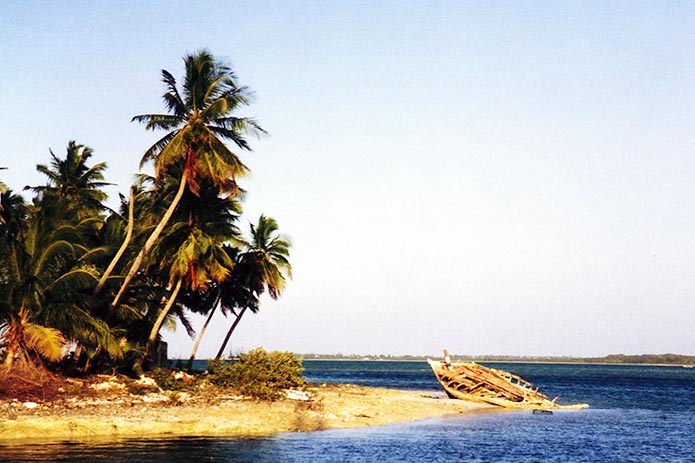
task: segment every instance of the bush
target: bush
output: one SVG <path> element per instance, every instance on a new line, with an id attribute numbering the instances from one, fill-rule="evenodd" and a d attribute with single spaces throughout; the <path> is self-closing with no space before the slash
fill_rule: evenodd
<path id="1" fill-rule="evenodd" d="M 196 377 L 191 375 L 187 375 L 186 378 L 181 379 L 177 379 L 173 370 L 166 368 L 155 368 L 150 374 L 150 375 L 161 389 L 167 391 L 193 391 L 197 389 L 198 385 L 198 381 Z"/>
<path id="2" fill-rule="evenodd" d="M 244 395 L 266 400 L 274 400 L 281 396 L 283 390 L 290 388 L 304 387 L 305 379 L 302 375 L 303 371 L 301 360 L 290 352 L 281 352 L 277 351 L 269 353 L 262 348 L 258 348 L 241 355 L 239 361 L 232 363 L 210 363 L 209 381 L 217 386 L 231 388 Z"/>

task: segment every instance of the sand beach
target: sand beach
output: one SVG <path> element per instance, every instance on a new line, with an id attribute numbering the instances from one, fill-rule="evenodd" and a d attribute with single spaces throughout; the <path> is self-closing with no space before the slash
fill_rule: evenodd
<path id="1" fill-rule="evenodd" d="M 375 426 L 424 419 L 430 417 L 487 411 L 495 408 L 477 403 L 446 399 L 429 391 L 408 391 L 347 385 L 326 384 L 307 387 L 309 401 L 301 394 L 296 398 L 268 402 L 233 396 L 193 396 L 183 392 L 160 392 L 135 395 L 121 391 L 102 392 L 95 397 L 81 397 L 69 396 L 49 401 L 23 401 L 15 399 L 6 399 L 0 402 L 0 440 L 38 439 L 47 440 L 85 440 L 101 438 L 151 438 L 181 436 L 255 436 L 298 431 L 305 432 L 324 429 Z"/>

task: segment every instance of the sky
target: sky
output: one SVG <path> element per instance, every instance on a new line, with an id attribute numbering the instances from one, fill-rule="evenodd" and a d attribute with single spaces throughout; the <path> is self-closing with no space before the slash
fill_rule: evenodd
<path id="1" fill-rule="evenodd" d="M 49 149 L 62 156 L 70 139 L 94 148 L 94 162 L 106 162 L 112 205 L 129 189 L 143 152 L 160 136 L 129 120 L 136 114 L 163 112 L 161 68 L 182 77 L 184 55 L 205 48 L 232 65 L 241 83 L 254 90 L 255 102 L 239 114 L 256 118 L 270 135 L 251 142 L 255 151 L 241 155 L 254 174 L 245 180 L 244 227 L 263 213 L 274 217 L 292 241 L 293 278 L 280 300 L 262 299 L 260 313 L 245 316 L 228 345 L 231 353 L 258 347 L 306 353 L 439 355 L 444 347 L 454 353 L 540 356 L 663 353 L 695 354 L 695 27 L 694 2 L 585 1 L 473 2 L 462 1 L 218 2 L 213 1 L 65 2 L 5 0 L 0 7 L 0 162 L 0 179 L 15 190 L 46 182 L 35 170 L 36 164 L 50 162 Z M 201 344 L 199 358 L 214 356 L 231 321 L 218 314 Z M 164 332 L 171 357 L 188 357 L 193 343 L 181 328 Z"/>

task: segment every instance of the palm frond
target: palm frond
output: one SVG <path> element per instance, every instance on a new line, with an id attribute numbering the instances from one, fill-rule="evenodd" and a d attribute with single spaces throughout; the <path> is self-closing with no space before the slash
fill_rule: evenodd
<path id="1" fill-rule="evenodd" d="M 231 173 L 230 177 L 235 178 L 240 178 L 250 174 L 250 169 L 245 165 L 244 165 L 240 158 L 233 152 L 217 137 L 213 137 L 210 141 L 212 146 L 211 155 L 220 161 L 229 166 Z"/>
<path id="2" fill-rule="evenodd" d="M 184 117 L 186 112 L 186 108 L 177 88 L 175 79 L 172 74 L 165 70 L 162 70 L 162 80 L 165 84 L 168 90 L 163 96 L 167 109 L 179 117 Z"/>
<path id="3" fill-rule="evenodd" d="M 153 130 L 157 129 L 170 130 L 175 128 L 184 123 L 185 119 L 176 115 L 164 114 L 145 114 L 134 116 L 131 120 L 131 122 L 135 122 L 146 123 L 146 130 Z"/>
<path id="4" fill-rule="evenodd" d="M 95 270 L 81 269 L 74 269 L 64 273 L 50 283 L 46 288 L 46 292 L 50 292 L 58 294 L 67 294 L 74 293 L 78 291 L 92 288 L 98 280 Z"/>
<path id="5" fill-rule="evenodd" d="M 174 314 L 178 319 L 181 323 L 186 331 L 187 335 L 192 339 L 194 339 L 196 334 L 195 330 L 190 320 L 186 315 L 185 310 L 184 312 L 184 307 L 177 303 L 173 309 Z"/>
<path id="6" fill-rule="evenodd" d="M 74 251 L 74 247 L 72 243 L 64 240 L 59 240 L 49 244 L 42 252 L 41 252 L 36 261 L 35 268 L 35 275 L 37 275 L 44 270 L 43 269 L 47 262 L 48 262 L 60 255 L 67 254 L 72 254 Z"/>
<path id="7" fill-rule="evenodd" d="M 261 127 L 255 119 L 247 117 L 237 117 L 229 116 L 214 119 L 211 124 L 237 133 L 242 132 L 252 134 L 259 138 L 263 135 L 267 135 L 267 131 Z"/>
<path id="8" fill-rule="evenodd" d="M 244 137 L 237 132 L 223 127 L 211 126 L 208 128 L 216 135 L 220 137 L 231 141 L 240 148 L 248 151 L 252 151 L 250 146 Z"/>
<path id="9" fill-rule="evenodd" d="M 180 130 L 176 130 L 169 133 L 160 139 L 149 148 L 143 155 L 140 162 L 140 168 L 142 169 L 145 164 L 152 159 L 156 159 L 161 152 L 167 147 L 175 137 L 179 136 Z"/>
<path id="10" fill-rule="evenodd" d="M 32 323 L 27 323 L 23 326 L 25 347 L 37 353 L 42 357 L 52 361 L 57 361 L 61 359 L 63 355 L 63 348 L 66 342 L 60 330 Z"/>

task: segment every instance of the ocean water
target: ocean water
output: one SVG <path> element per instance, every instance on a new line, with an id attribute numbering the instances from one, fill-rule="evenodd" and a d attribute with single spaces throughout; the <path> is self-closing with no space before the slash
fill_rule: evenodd
<path id="1" fill-rule="evenodd" d="M 153 440 L 134 439 L 82 442 L 28 442 L 0 443 L 0 461 L 155 462 L 412 462 L 650 462 L 695 462 L 695 368 L 627 366 L 515 364 L 490 363 L 486 365 L 511 371 L 532 382 L 548 395 L 560 397 L 562 403 L 590 403 L 591 409 L 540 415 L 525 411 L 496 411 L 424 420 L 412 423 L 369 428 L 281 434 L 264 438 L 188 438 Z M 439 392 L 440 388 L 427 364 L 423 362 L 329 362 L 305 361 L 306 375 L 311 382 L 337 382 L 408 389 L 425 389 Z"/>

